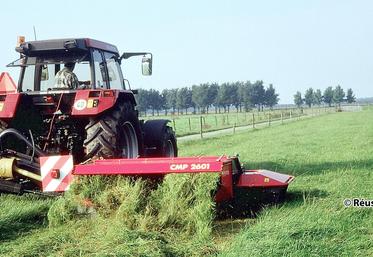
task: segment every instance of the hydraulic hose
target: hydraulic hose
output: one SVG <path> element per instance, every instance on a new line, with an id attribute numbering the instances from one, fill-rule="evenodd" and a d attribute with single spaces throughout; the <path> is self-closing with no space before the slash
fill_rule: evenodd
<path id="1" fill-rule="evenodd" d="M 34 145 L 24 136 L 18 131 L 16 129 L 10 128 L 5 130 L 0 133 L 0 143 L 3 138 L 9 135 L 13 135 L 17 138 L 25 142 L 27 146 L 28 146 L 35 151 L 35 153 L 39 156 L 45 156 L 46 154 L 41 149 Z"/>

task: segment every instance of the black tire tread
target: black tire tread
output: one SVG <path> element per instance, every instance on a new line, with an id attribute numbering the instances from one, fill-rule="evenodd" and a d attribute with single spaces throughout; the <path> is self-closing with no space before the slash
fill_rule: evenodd
<path id="1" fill-rule="evenodd" d="M 84 142 L 84 146 L 86 149 L 86 159 L 93 158 L 107 158 L 120 157 L 121 150 L 120 149 L 120 125 L 129 120 L 133 123 L 136 128 L 138 136 L 139 146 L 142 142 L 142 138 L 138 119 L 134 107 L 131 103 L 124 102 L 124 103 L 118 105 L 111 110 L 97 117 L 91 118 L 85 129 L 86 129 L 87 136 Z"/>

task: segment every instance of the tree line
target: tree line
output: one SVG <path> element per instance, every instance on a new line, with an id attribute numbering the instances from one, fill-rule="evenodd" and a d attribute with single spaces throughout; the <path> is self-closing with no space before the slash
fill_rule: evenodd
<path id="1" fill-rule="evenodd" d="M 193 108 L 193 113 L 208 113 L 214 107 L 215 113 L 225 112 L 229 112 L 231 107 L 234 106 L 237 112 L 244 110 L 247 111 L 253 108 L 261 110 L 265 107 L 271 108 L 277 104 L 279 100 L 278 95 L 272 84 L 265 88 L 263 81 L 249 82 L 251 81 L 238 81 L 236 82 L 226 82 L 221 84 L 215 83 L 205 83 L 188 87 L 169 89 L 165 89 L 161 92 L 154 89 L 139 89 L 136 97 L 138 105 L 138 110 L 146 114 L 146 110 L 151 110 L 152 115 L 164 111 L 166 115 L 170 112 L 179 114 L 183 113 L 187 114 L 189 109 Z"/>
<path id="2" fill-rule="evenodd" d="M 304 104 L 310 107 L 313 105 L 320 105 L 323 103 L 328 104 L 329 108 L 333 104 L 339 105 L 343 102 L 352 103 L 356 101 L 354 94 L 351 88 L 347 89 L 347 94 L 340 85 L 337 85 L 334 89 L 331 87 L 327 87 L 322 94 L 320 89 L 315 90 L 312 88 L 308 88 L 305 92 L 302 98 L 302 93 L 298 91 L 294 96 L 294 104 L 299 108 Z"/>

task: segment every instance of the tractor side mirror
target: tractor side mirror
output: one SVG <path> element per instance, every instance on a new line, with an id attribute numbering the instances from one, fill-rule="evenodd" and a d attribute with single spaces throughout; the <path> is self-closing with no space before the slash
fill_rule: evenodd
<path id="1" fill-rule="evenodd" d="M 147 76 L 153 75 L 152 74 L 152 56 L 149 57 L 145 56 L 142 59 L 142 75 Z"/>

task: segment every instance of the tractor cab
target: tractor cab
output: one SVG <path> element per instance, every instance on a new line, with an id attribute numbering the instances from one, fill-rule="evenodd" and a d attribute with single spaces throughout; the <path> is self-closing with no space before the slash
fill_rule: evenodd
<path id="1" fill-rule="evenodd" d="M 15 50 L 20 53 L 21 58 L 9 64 L 8 67 L 21 67 L 20 75 L 18 85 L 18 92 L 62 90 L 56 87 L 56 74 L 63 69 L 66 63 L 74 63 L 75 67 L 72 72 L 77 76 L 79 83 L 78 89 L 108 89 L 125 90 L 125 81 L 120 66 L 121 60 L 136 55 L 144 55 L 142 68 L 144 75 L 151 75 L 151 54 L 147 53 L 126 53 L 120 56 L 116 46 L 96 40 L 85 38 L 80 38 L 76 39 L 64 39 L 48 40 L 24 42 L 21 40 Z M 64 88 L 68 90 L 73 88 Z"/>
<path id="2" fill-rule="evenodd" d="M 120 55 L 116 46 L 100 41 L 87 38 L 57 39 L 25 42 L 24 38 L 20 37 L 16 49 L 20 55 L 19 59 L 9 64 L 8 67 L 20 67 L 19 81 L 16 90 L 8 91 L 0 91 L 0 132 L 8 128 L 16 129 L 17 133 L 25 136 L 28 140 L 32 138 L 33 144 L 51 154 L 71 154 L 77 162 L 94 157 L 122 157 L 133 158 L 144 153 L 143 128 L 139 120 L 136 108 L 135 91 L 126 88 L 124 79 L 121 69 L 121 60 L 136 56 L 142 56 L 142 69 L 144 75 L 151 75 L 152 55 L 146 52 L 126 53 Z M 26 146 L 18 146 L 9 148 L 24 153 L 28 151 Z M 166 128 L 165 121 L 160 121 L 162 134 Z M 115 116 L 115 120 L 111 120 L 109 125 L 107 119 Z"/>

